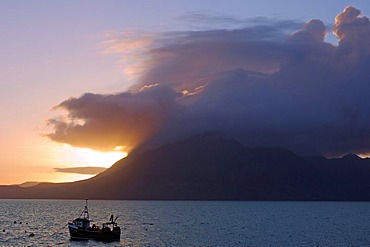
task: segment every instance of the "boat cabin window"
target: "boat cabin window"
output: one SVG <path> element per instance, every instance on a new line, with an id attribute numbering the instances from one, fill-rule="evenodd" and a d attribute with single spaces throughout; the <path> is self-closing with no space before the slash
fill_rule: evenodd
<path id="1" fill-rule="evenodd" d="M 75 222 L 76 226 L 86 229 L 90 227 L 90 223 L 89 221 L 81 220 L 76 220 Z"/>

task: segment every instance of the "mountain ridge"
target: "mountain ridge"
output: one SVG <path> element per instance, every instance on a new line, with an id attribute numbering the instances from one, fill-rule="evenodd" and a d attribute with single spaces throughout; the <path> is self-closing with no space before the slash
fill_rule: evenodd
<path id="1" fill-rule="evenodd" d="M 165 145 L 155 149 L 135 153 L 115 163 L 112 167 L 92 178 L 71 183 L 43 183 L 30 187 L 23 188 L 18 186 L 0 186 L 0 198 L 34 198 L 57 199 L 78 199 L 82 198 L 99 199 L 163 200 L 317 200 L 366 201 L 370 200 L 369 188 L 370 160 L 351 155 L 335 159 L 327 159 L 323 157 L 302 157 L 290 151 L 280 147 L 248 148 L 233 138 L 216 132 L 198 134 L 182 141 Z"/>

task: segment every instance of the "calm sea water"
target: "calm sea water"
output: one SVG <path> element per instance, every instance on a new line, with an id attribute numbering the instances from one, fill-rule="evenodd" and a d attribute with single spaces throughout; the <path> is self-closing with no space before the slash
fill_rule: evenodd
<path id="1" fill-rule="evenodd" d="M 91 240 L 80 242 L 70 241 L 67 227 L 64 227 L 67 222 L 81 214 L 85 201 L 53 200 L 0 200 L 0 246 L 153 246 L 370 246 L 370 203 L 364 202 L 219 202 L 173 201 L 89 201 L 90 216 L 97 225 L 108 220 L 111 214 L 120 216 L 117 221 L 122 227 L 121 242 L 102 243 Z M 29 237 L 30 233 L 34 233 L 35 237 Z"/>

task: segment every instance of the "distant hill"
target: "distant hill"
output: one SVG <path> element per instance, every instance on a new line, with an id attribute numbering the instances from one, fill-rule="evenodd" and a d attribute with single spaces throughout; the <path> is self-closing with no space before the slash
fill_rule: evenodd
<path id="1" fill-rule="evenodd" d="M 84 198 L 97 199 L 171 200 L 340 200 L 344 201 L 370 200 L 370 160 L 361 158 L 352 154 L 347 155 L 339 159 L 327 159 L 323 156 L 304 158 L 280 147 L 258 148 L 247 148 L 236 140 L 221 133 L 214 132 L 202 134 L 176 143 L 166 145 L 156 149 L 130 155 L 114 164 L 112 167 L 92 178 L 87 180 L 70 183 L 55 184 L 51 183 L 41 183 L 31 187 L 9 186 L 0 186 L 0 198 L 43 198 L 76 199 Z"/>
<path id="2" fill-rule="evenodd" d="M 21 184 L 18 185 L 21 187 L 30 187 L 40 184 L 40 182 L 30 181 L 29 182 L 25 182 Z"/>

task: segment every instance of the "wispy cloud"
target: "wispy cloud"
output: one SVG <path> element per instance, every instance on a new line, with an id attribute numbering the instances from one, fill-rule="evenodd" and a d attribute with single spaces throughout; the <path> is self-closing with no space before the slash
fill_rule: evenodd
<path id="1" fill-rule="evenodd" d="M 55 172 L 66 173 L 85 174 L 90 175 L 95 175 L 102 172 L 106 170 L 108 168 L 100 167 L 74 167 L 70 168 L 54 168 L 54 169 Z"/>
<path id="2" fill-rule="evenodd" d="M 299 28 L 302 22 L 295 20 L 284 20 L 275 18 L 267 17 L 261 17 L 261 16 L 245 18 L 236 18 L 232 16 L 216 14 L 203 11 L 193 11 L 177 16 L 176 19 L 177 20 L 184 23 L 188 26 L 190 25 L 193 30 L 210 30 L 210 28 L 215 29 L 240 29 L 259 26 L 269 26 L 272 24 L 277 24 L 281 27 L 284 22 L 286 26 L 291 29 L 295 29 Z"/>

